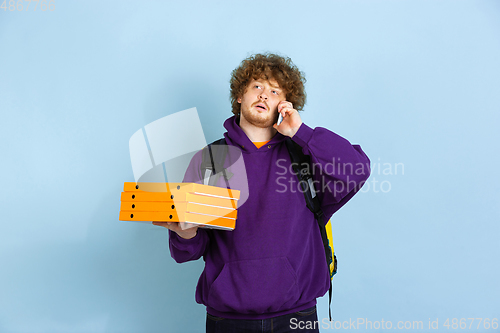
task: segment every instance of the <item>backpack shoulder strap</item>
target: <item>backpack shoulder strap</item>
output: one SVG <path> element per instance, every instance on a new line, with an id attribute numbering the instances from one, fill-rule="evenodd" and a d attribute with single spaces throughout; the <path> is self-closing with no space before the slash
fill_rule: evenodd
<path id="1" fill-rule="evenodd" d="M 204 180 L 204 184 L 214 186 L 216 185 L 221 175 L 223 175 L 229 189 L 229 185 L 227 181 L 231 178 L 232 174 L 231 172 L 224 168 L 224 163 L 227 155 L 228 149 L 226 142 L 224 138 L 222 138 L 213 142 L 203 149 L 202 154 L 202 162 L 200 167 L 202 176 Z"/>
<path id="2" fill-rule="evenodd" d="M 292 168 L 296 174 L 299 179 L 300 184 L 302 188 L 306 201 L 307 206 L 315 215 L 321 213 L 321 208 L 319 200 L 316 195 L 311 172 L 311 168 L 310 157 L 306 155 L 302 152 L 302 147 L 295 142 L 291 139 L 287 138 L 285 142 L 291 159 L 292 164 Z"/>
<path id="3" fill-rule="evenodd" d="M 324 220 L 324 215 L 321 209 L 321 205 L 315 191 L 311 171 L 311 166 L 310 157 L 306 155 L 302 152 L 302 147 L 296 143 L 291 138 L 287 138 L 285 142 L 292 162 L 292 168 L 297 176 L 303 193 L 305 198 L 306 204 L 309 210 L 314 213 L 316 220 L 318 224 L 325 252 L 325 255 L 328 271 L 330 275 L 329 302 L 329 309 L 330 321 L 332 320 L 331 313 L 332 283 L 333 276 L 336 272 L 336 265 L 337 261 L 333 253 L 329 243 L 325 226 L 327 221 Z M 333 263 L 333 270 L 329 269 Z"/>

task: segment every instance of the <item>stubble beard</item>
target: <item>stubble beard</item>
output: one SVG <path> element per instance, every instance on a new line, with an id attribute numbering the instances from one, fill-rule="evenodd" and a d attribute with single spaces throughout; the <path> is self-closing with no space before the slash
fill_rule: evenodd
<path id="1" fill-rule="evenodd" d="M 253 112 L 249 110 L 244 110 L 242 107 L 241 111 L 241 115 L 245 118 L 246 121 L 254 126 L 261 128 L 267 128 L 271 127 L 276 123 L 278 118 L 278 114 L 273 114 L 268 111 L 265 115 L 255 112 Z"/>

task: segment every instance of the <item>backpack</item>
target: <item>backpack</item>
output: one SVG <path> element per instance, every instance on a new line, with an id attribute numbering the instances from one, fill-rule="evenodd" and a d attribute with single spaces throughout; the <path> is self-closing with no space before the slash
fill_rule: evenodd
<path id="1" fill-rule="evenodd" d="M 321 205 L 315 191 L 312 176 L 310 172 L 310 157 L 302 152 L 302 147 L 287 137 L 285 142 L 291 159 L 293 172 L 297 175 L 308 208 L 314 214 L 317 221 L 325 252 L 326 262 L 330 276 L 329 301 L 329 311 L 330 321 L 332 320 L 331 313 L 332 285 L 332 280 L 337 271 L 337 260 L 334 252 L 332 230 L 330 220 L 326 224 L 324 220 L 324 215 L 321 209 Z M 204 180 L 204 184 L 215 186 L 222 175 L 229 189 L 228 181 L 232 175 L 230 171 L 224 168 L 224 164 L 228 149 L 224 138 L 213 142 L 203 149 L 202 153 L 201 174 Z M 216 145 L 218 149 L 211 149 Z"/>

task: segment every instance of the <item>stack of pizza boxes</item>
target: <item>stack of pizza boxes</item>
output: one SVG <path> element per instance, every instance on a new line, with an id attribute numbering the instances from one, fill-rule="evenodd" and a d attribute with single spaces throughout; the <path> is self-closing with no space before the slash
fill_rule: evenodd
<path id="1" fill-rule="evenodd" d="M 143 183 L 125 182 L 124 190 L 121 194 L 121 203 L 119 219 L 123 221 L 146 221 L 169 222 L 181 222 L 181 227 L 186 228 L 195 225 L 202 227 L 229 230 L 234 230 L 237 216 L 237 204 L 241 191 L 194 183 Z"/>

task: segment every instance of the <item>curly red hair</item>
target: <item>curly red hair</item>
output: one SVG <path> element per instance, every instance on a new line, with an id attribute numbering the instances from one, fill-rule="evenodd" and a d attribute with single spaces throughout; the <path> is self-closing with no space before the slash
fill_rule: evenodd
<path id="1" fill-rule="evenodd" d="M 281 89 L 283 89 L 286 95 L 286 100 L 292 103 L 294 108 L 300 112 L 303 108 L 306 101 L 305 84 L 306 80 L 303 72 L 300 72 L 298 68 L 294 65 L 290 58 L 269 53 L 263 54 L 256 54 L 244 59 L 238 67 L 232 71 L 230 82 L 230 98 L 232 106 L 232 112 L 237 116 L 240 112 L 241 105 L 237 101 L 245 92 L 249 83 L 253 79 L 257 80 L 262 79 L 268 80 L 273 79 L 277 81 Z"/>

